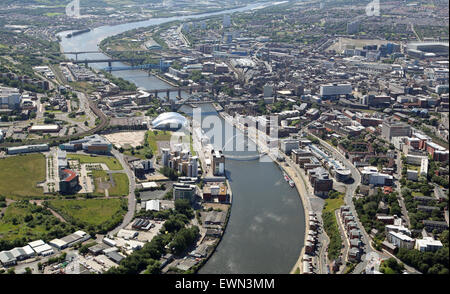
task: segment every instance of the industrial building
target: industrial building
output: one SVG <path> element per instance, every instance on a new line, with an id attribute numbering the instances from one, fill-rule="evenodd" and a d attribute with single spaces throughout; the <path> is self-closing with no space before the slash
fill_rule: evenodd
<path id="1" fill-rule="evenodd" d="M 209 183 L 204 185 L 202 193 L 203 201 L 210 202 L 208 201 L 212 201 L 217 198 L 219 202 L 225 202 L 229 201 L 228 196 L 227 185 L 224 183 L 213 183 L 209 184 Z"/>
<path id="2" fill-rule="evenodd" d="M 39 132 L 44 133 L 59 132 L 60 128 L 60 126 L 55 124 L 52 124 L 48 125 L 34 125 L 30 127 L 29 132 Z"/>
<path id="3" fill-rule="evenodd" d="M 36 145 L 27 145 L 15 147 L 11 147 L 7 148 L 7 154 L 11 155 L 27 153 L 38 152 L 44 152 L 49 151 L 49 145 L 47 144 L 38 144 Z"/>
<path id="4" fill-rule="evenodd" d="M 50 245 L 58 249 L 58 250 L 62 250 L 66 248 L 71 247 L 75 245 L 83 242 L 89 239 L 91 237 L 86 232 L 82 231 L 77 231 L 73 233 L 60 239 L 54 239 L 49 242 Z"/>
<path id="5" fill-rule="evenodd" d="M 159 211 L 160 209 L 160 201 L 158 200 L 150 200 L 145 203 L 145 210 L 148 211 Z"/>
<path id="6" fill-rule="evenodd" d="M 98 134 L 93 134 L 95 135 L 85 137 L 85 138 L 79 140 L 71 141 L 67 143 L 62 144 L 59 146 L 61 150 L 71 151 L 75 151 L 82 150 L 89 153 L 104 154 L 109 154 L 112 148 L 112 144 Z"/>

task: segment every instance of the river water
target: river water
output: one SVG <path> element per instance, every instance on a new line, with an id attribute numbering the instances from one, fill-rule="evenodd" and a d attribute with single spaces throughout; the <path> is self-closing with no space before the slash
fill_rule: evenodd
<path id="1" fill-rule="evenodd" d="M 250 161 L 226 160 L 226 172 L 230 182 L 233 193 L 233 202 L 229 222 L 224 235 L 214 254 L 198 273 L 289 273 L 298 258 L 304 242 L 305 220 L 303 206 L 296 189 L 292 189 L 284 179 L 282 173 L 276 164 L 268 160 L 254 160 Z M 217 15 L 224 12 L 218 12 L 200 15 L 154 19 L 146 21 L 97 28 L 88 33 L 69 38 L 62 37 L 61 45 L 64 52 L 77 51 L 93 51 L 98 50 L 98 45 L 104 38 L 124 32 L 135 28 L 160 24 L 171 21 Z M 153 89 L 170 88 L 168 84 L 139 70 L 113 71 L 114 75 L 133 82 L 138 86 L 149 90 Z M 263 4 L 253 4 L 242 8 L 230 10 L 226 13 L 239 12 L 261 8 Z M 93 54 L 79 55 L 79 59 L 102 59 L 107 57 L 100 53 Z M 200 105 L 202 112 L 217 115 L 212 105 Z M 221 148 L 228 138 L 222 138 L 222 142 L 211 142 Z M 107 64 L 92 64 L 96 68 L 103 68 Z M 223 126 L 228 123 L 220 119 Z M 253 143 L 249 141 L 248 145 L 251 149 Z M 61 33 L 64 37 L 68 33 Z M 234 132 L 241 132 L 235 128 Z M 245 151 L 250 153 L 255 151 Z"/>

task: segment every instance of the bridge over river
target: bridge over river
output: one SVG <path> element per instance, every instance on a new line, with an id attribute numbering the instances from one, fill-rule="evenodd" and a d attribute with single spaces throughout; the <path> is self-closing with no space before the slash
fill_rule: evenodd
<path id="1" fill-rule="evenodd" d="M 259 159 L 264 156 L 267 155 L 267 151 L 262 153 L 247 155 L 238 155 L 228 154 L 224 154 L 224 156 L 226 159 L 235 160 L 246 161 L 255 160 Z"/>

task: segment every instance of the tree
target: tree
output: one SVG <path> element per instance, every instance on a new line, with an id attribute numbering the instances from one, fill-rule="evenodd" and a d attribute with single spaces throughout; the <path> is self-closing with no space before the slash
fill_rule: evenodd
<path id="1" fill-rule="evenodd" d="M 185 199 L 177 199 L 175 202 L 175 210 L 181 214 L 183 214 L 187 216 L 190 220 L 193 216 L 193 211 L 189 201 Z"/>
<path id="2" fill-rule="evenodd" d="M 147 260 L 149 264 L 147 267 L 146 272 L 145 270 L 144 274 L 159 274 L 161 273 L 161 269 L 160 268 L 161 264 L 159 261 L 152 259 L 148 259 L 150 260 Z"/>
<path id="3" fill-rule="evenodd" d="M 188 248 L 193 245 L 193 244 L 198 237 L 199 235 L 199 228 L 196 226 L 194 226 L 190 228 L 184 228 L 179 231 L 175 236 L 170 244 L 170 247 L 176 255 L 180 255 L 181 254 Z"/>

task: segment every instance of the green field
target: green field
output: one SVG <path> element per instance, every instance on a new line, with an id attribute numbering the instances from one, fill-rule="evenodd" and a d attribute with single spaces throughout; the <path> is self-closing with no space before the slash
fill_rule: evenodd
<path id="1" fill-rule="evenodd" d="M 93 194 L 95 196 L 105 196 L 105 190 L 108 189 L 108 196 L 127 196 L 129 192 L 129 181 L 128 176 L 124 173 L 111 174 L 114 184 L 113 186 L 109 175 L 105 171 L 101 170 L 93 170 L 92 173 L 93 179 L 94 177 L 95 190 Z"/>
<path id="2" fill-rule="evenodd" d="M 101 183 L 107 183 L 109 182 L 109 178 L 106 172 L 107 171 L 99 170 L 94 170 L 90 173 L 92 173 L 93 181 L 94 179 L 95 190 L 93 194 L 95 196 L 104 196 L 105 189 L 102 188 L 103 184 Z M 105 184 L 105 185 L 109 187 L 109 184 Z"/>
<path id="3" fill-rule="evenodd" d="M 59 213 L 67 220 L 75 224 L 82 226 L 92 226 L 97 227 L 105 225 L 107 223 L 118 221 L 120 222 L 127 209 L 127 203 L 126 199 L 113 198 L 109 199 L 87 199 L 65 200 L 56 200 L 48 201 L 50 207 L 57 211 Z"/>
<path id="4" fill-rule="evenodd" d="M 160 141 L 170 141 L 170 140 L 172 133 L 169 131 L 165 131 L 156 130 L 152 131 L 149 131 L 148 134 L 147 141 L 151 149 L 155 152 L 158 150 L 157 142 Z"/>
<path id="5" fill-rule="evenodd" d="M 86 163 L 104 163 L 107 165 L 110 170 L 122 170 L 123 168 L 119 161 L 114 157 L 108 156 L 94 156 L 75 154 L 68 154 L 67 156 L 69 160 L 70 159 L 78 160 L 81 164 Z"/>
<path id="6" fill-rule="evenodd" d="M 343 195 L 340 195 L 339 198 L 331 199 L 329 198 L 325 200 L 324 212 L 333 212 L 334 214 L 334 211 L 344 205 Z"/>
<path id="7" fill-rule="evenodd" d="M 41 154 L 30 154 L 28 155 L 23 155 L 8 157 L 9 158 L 0 159 L 0 195 L 9 196 L 42 196 L 43 192 L 42 188 L 36 186 L 38 182 L 46 181 L 46 163 L 45 156 Z"/>
<path id="8" fill-rule="evenodd" d="M 153 130 L 155 131 L 148 131 L 145 136 L 145 142 L 141 149 L 135 148 L 133 151 L 129 149 L 124 152 L 125 155 L 133 156 L 142 159 L 146 159 L 146 154 L 151 151 L 154 157 L 159 153 L 158 146 L 158 141 L 170 141 L 172 133 L 169 131 Z"/>
<path id="9" fill-rule="evenodd" d="M 64 233 L 70 234 L 74 228 L 70 225 L 61 223 L 56 217 L 54 217 L 48 209 L 30 203 L 26 201 L 19 201 L 9 205 L 6 209 L 4 215 L 0 220 L 0 243 L 4 242 L 0 247 L 0 252 L 7 242 L 13 245 L 22 246 L 27 242 L 38 239 L 46 239 L 55 238 L 58 234 L 59 238 Z"/>
<path id="10" fill-rule="evenodd" d="M 118 173 L 116 174 L 112 174 L 112 175 L 115 185 L 108 190 L 109 194 L 109 196 L 127 196 L 129 192 L 129 181 L 128 176 L 124 173 Z"/>

